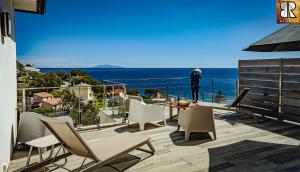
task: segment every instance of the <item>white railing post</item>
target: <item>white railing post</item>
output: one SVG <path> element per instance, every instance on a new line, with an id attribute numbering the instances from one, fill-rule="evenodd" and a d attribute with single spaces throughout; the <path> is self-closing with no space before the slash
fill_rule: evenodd
<path id="1" fill-rule="evenodd" d="M 127 92 L 125 84 L 123 84 L 123 89 L 125 96 L 127 93 L 125 92 Z"/>
<path id="2" fill-rule="evenodd" d="M 81 125 L 81 108 L 80 104 L 81 100 L 80 101 L 81 97 L 80 86 L 79 85 L 78 95 L 79 93 L 79 98 L 78 102 L 79 100 L 78 104 L 79 102 L 78 116 L 78 124 Z"/>
<path id="3" fill-rule="evenodd" d="M 112 89 L 112 115 L 116 115 L 114 113 L 114 107 L 115 103 L 114 100 L 115 96 L 114 98 L 115 90 L 114 84 L 113 82 Z"/>
<path id="4" fill-rule="evenodd" d="M 283 68 L 284 62 L 283 64 L 283 59 L 280 59 L 280 64 L 279 79 L 279 89 L 278 87 L 279 94 L 278 92 L 279 96 L 278 111 L 278 120 L 283 120 L 283 115 L 282 106 L 283 102 L 282 98 L 283 100 L 282 91 L 282 87 L 283 73 L 284 73 L 283 69 L 285 68 Z"/>
<path id="5" fill-rule="evenodd" d="M 107 109 L 106 108 L 106 86 L 104 82 L 103 89 L 103 110 Z"/>
<path id="6" fill-rule="evenodd" d="M 213 104 L 214 101 L 214 79 L 211 79 L 211 100 Z"/>
<path id="7" fill-rule="evenodd" d="M 26 90 L 24 89 L 22 89 L 22 109 L 24 113 L 26 110 Z"/>
<path id="8" fill-rule="evenodd" d="M 236 96 L 235 94 L 236 98 L 239 94 L 239 90 L 238 81 L 236 79 L 235 84 L 235 92 Z"/>

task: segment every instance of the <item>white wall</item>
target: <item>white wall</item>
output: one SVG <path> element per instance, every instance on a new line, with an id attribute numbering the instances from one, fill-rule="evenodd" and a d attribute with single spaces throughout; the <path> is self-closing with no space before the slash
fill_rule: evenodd
<path id="1" fill-rule="evenodd" d="M 10 160 L 11 153 L 14 142 L 15 143 L 17 128 L 17 112 L 16 110 L 17 106 L 16 91 L 17 87 L 16 78 L 16 46 L 15 42 L 12 38 L 0 36 L 0 172 L 2 172 L 4 164 L 8 165 Z M 12 9 L 11 0 L 0 0 L 0 11 L 3 10 L 11 12 L 11 16 L 13 17 L 13 13 Z"/>

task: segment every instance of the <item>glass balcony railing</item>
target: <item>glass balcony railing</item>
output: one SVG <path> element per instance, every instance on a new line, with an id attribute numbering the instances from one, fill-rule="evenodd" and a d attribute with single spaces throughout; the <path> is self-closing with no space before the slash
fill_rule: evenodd
<path id="1" fill-rule="evenodd" d="M 182 77 L 178 78 L 154 78 L 140 79 L 120 80 L 126 84 L 129 93 L 142 95 L 146 99 L 151 99 L 155 97 L 156 93 L 160 93 L 161 96 L 169 98 L 174 97 L 182 99 L 192 100 L 192 97 L 190 83 L 190 79 L 187 77 Z M 228 103 L 232 101 L 235 97 L 237 93 L 237 80 L 229 79 L 225 79 L 208 78 L 200 80 L 199 99 L 200 101 L 209 102 L 224 103 Z"/>
<path id="2" fill-rule="evenodd" d="M 126 92 L 126 85 L 119 83 L 115 83 L 113 84 L 93 85 L 81 84 L 74 86 L 49 87 L 29 88 L 22 88 L 18 89 L 18 108 L 20 112 L 34 112 L 42 114 L 46 116 L 51 117 L 63 116 L 67 115 L 71 116 L 75 125 L 79 127 L 84 126 L 96 125 L 98 126 L 102 124 L 112 123 L 117 121 L 110 117 L 109 109 L 114 112 L 114 116 L 122 115 L 120 108 L 116 108 L 119 106 L 117 102 L 113 101 L 117 91 L 120 92 Z"/>
<path id="3" fill-rule="evenodd" d="M 104 80 L 101 85 L 93 85 L 81 84 L 74 86 L 67 85 L 59 87 L 18 88 L 18 108 L 20 112 L 36 112 L 51 117 L 63 116 L 68 115 L 72 117 L 74 123 L 76 127 L 87 126 L 94 126 L 98 127 L 104 125 L 115 123 L 121 123 L 125 113 L 119 93 L 123 92 L 129 95 L 141 95 L 146 103 L 152 103 L 154 98 L 163 98 L 167 100 L 174 97 L 175 98 L 191 100 L 191 94 L 189 78 L 147 78 L 149 79 L 130 80 L 114 81 Z M 227 103 L 231 102 L 235 97 L 237 93 L 237 80 L 221 79 L 201 79 L 199 94 L 199 100 L 204 102 Z"/>

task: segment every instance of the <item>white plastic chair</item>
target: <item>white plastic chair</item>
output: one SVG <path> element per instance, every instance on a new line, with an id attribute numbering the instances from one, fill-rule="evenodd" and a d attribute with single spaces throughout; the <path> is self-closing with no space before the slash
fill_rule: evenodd
<path id="1" fill-rule="evenodd" d="M 189 141 L 191 131 L 192 132 L 212 132 L 215 140 L 216 140 L 216 130 L 215 126 L 213 109 L 210 107 L 200 106 L 196 106 L 190 108 L 186 110 L 180 110 L 180 112 L 178 118 L 178 132 L 181 126 L 185 131 L 185 141 Z"/>
<path id="2" fill-rule="evenodd" d="M 46 136 L 50 135 L 51 133 L 46 127 L 40 120 L 41 117 L 45 117 L 43 115 L 33 112 L 23 112 L 20 116 L 19 129 L 18 127 L 17 141 L 23 143 L 36 139 Z M 73 127 L 73 122 L 71 117 L 69 116 L 62 116 L 60 117 L 55 117 L 55 119 L 57 119 L 63 122 L 64 122 L 68 121 Z"/>
<path id="3" fill-rule="evenodd" d="M 17 141 L 23 143 L 39 138 L 44 136 L 49 135 L 49 133 L 44 125 L 40 120 L 41 117 L 43 117 L 43 115 L 37 113 L 31 112 L 22 112 L 20 116 L 19 129 L 18 127 Z"/>
<path id="4" fill-rule="evenodd" d="M 129 114 L 128 123 L 129 125 L 129 121 L 139 123 L 140 130 L 144 130 L 144 127 L 145 123 L 153 122 L 158 121 L 164 121 L 164 125 L 166 126 L 166 121 L 164 113 L 164 107 L 161 105 L 148 105 L 143 102 L 133 99 L 131 99 L 130 102 Z"/>

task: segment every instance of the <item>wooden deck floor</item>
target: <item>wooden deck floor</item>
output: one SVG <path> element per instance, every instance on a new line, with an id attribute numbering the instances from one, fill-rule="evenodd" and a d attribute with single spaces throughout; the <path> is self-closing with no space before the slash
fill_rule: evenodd
<path id="1" fill-rule="evenodd" d="M 167 127 L 159 127 L 152 125 L 147 125 L 145 131 L 140 132 L 135 125 L 129 127 L 125 126 L 121 126 L 85 132 L 81 134 L 85 139 L 90 140 L 104 138 L 114 134 L 128 131 L 150 136 L 156 151 L 155 155 L 151 156 L 146 153 L 135 151 L 111 164 L 113 167 L 123 171 L 140 172 L 151 171 L 183 171 L 187 172 L 192 171 L 226 171 L 230 172 L 237 171 L 300 171 L 300 128 L 299 126 L 282 123 L 274 121 L 268 121 L 263 124 L 259 124 L 251 117 L 245 114 L 229 113 L 216 113 L 217 140 L 212 141 L 209 135 L 205 133 L 192 133 L 190 142 L 184 142 L 184 132 L 176 132 L 176 122 L 169 122 Z M 16 152 L 10 164 L 10 171 L 18 170 L 25 165 L 26 157 L 20 157 L 22 153 Z M 70 156 L 66 168 L 75 169 L 79 167 L 83 159 L 76 156 Z M 117 171 L 111 167 L 107 166 L 94 171 L 103 172 Z M 38 160 L 37 155 L 32 160 Z M 60 168 L 58 171 L 65 171 Z"/>

